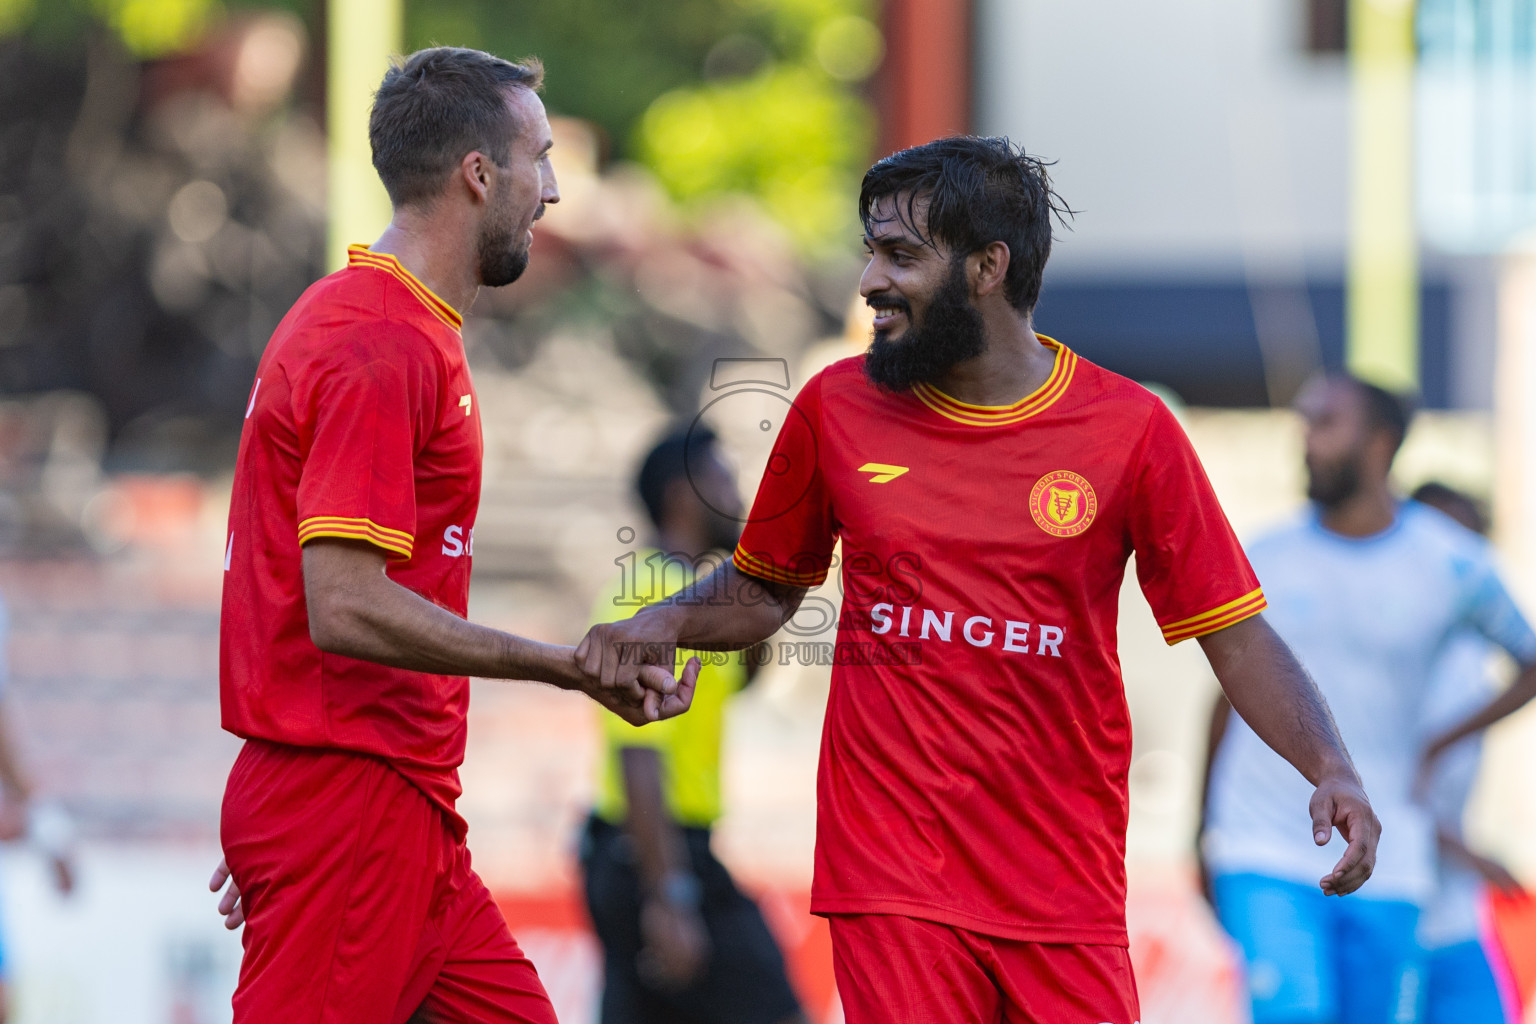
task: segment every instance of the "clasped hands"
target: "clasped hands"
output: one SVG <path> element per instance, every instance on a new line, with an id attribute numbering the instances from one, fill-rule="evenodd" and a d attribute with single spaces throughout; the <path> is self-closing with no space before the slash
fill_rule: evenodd
<path id="1" fill-rule="evenodd" d="M 577 687 L 632 725 L 641 725 L 681 715 L 690 708 L 701 663 L 691 656 L 678 672 L 676 635 L 654 616 L 643 614 L 631 619 L 593 626 L 573 652 L 573 661 L 581 679 Z"/>
<path id="2" fill-rule="evenodd" d="M 680 715 L 690 708 L 701 663 L 697 658 L 689 658 L 681 672 L 676 674 L 676 638 L 666 639 L 659 634 L 656 625 L 627 620 L 593 627 L 572 654 L 569 669 L 564 674 L 570 688 L 582 691 L 631 724 L 639 726 Z M 245 904 L 239 887 L 233 880 L 227 862 L 221 859 L 209 883 L 212 892 L 224 891 L 218 907 L 228 929 L 239 929 L 245 921 Z"/>

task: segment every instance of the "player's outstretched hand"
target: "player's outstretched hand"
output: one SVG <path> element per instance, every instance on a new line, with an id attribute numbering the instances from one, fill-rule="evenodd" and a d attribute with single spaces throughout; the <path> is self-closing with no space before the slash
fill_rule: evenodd
<path id="1" fill-rule="evenodd" d="M 224 916 L 225 927 L 230 930 L 239 929 L 245 920 L 245 910 L 239 888 L 233 880 L 225 859 L 221 858 L 210 880 L 209 887 L 210 891 L 217 892 L 223 887 L 225 890 L 218 904 L 218 912 Z"/>
<path id="2" fill-rule="evenodd" d="M 1381 826 L 1358 779 L 1351 776 L 1323 779 L 1309 801 L 1315 844 L 1326 847 L 1336 826 L 1348 844 L 1346 850 L 1331 872 L 1320 880 L 1320 887 L 1326 895 L 1345 895 L 1358 889 L 1373 873 Z"/>

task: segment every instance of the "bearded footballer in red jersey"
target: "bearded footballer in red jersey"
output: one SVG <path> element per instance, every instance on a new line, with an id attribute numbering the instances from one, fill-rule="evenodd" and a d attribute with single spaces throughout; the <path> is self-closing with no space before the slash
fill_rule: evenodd
<path id="1" fill-rule="evenodd" d="M 835 975 L 849 1024 L 1024 1022 L 1031 1024 L 1132 1024 L 1140 1015 L 1126 946 L 1124 853 L 1131 732 L 1115 646 L 1118 597 L 1128 557 L 1169 643 L 1197 637 L 1238 712 L 1317 787 L 1310 808 L 1317 843 L 1339 827 L 1350 847 L 1320 887 L 1344 895 L 1371 874 L 1379 827 L 1324 702 L 1295 659 L 1262 618 L 1263 593 L 1182 430 L 1162 402 L 1137 384 L 1095 366 L 1031 326 L 1058 205 L 1042 164 L 1000 139 L 941 139 L 882 159 L 865 176 L 860 202 L 870 256 L 860 290 L 877 317 L 868 354 L 839 362 L 807 381 L 782 429 L 733 562 L 686 594 L 590 632 L 577 651 L 585 670 L 606 682 L 625 683 L 636 670 L 635 646 L 737 647 L 769 637 L 826 576 L 839 538 L 844 605 L 821 752 L 813 911 L 831 918 Z"/>
<path id="2" fill-rule="evenodd" d="M 465 621 L 482 452 L 480 413 L 460 336 L 461 316 L 481 287 L 510 284 L 528 264 L 533 222 L 560 196 L 549 162 L 550 128 L 537 94 L 542 68 L 464 49 L 438 48 L 416 53 L 388 71 L 375 98 L 370 123 L 373 160 L 395 207 L 392 223 L 374 246 L 353 246 L 347 267 L 312 286 L 280 324 L 263 356 L 247 409 L 232 498 L 221 626 L 221 697 L 224 728 L 246 739 L 228 780 L 220 829 L 225 856 L 212 882 L 231 928 L 244 923 L 244 956 L 233 1008 L 236 1022 L 541 1022 L 556 1019 L 542 986 L 470 863 L 465 823 L 456 811 L 471 676 L 536 680 L 586 692 L 636 725 L 686 710 L 697 664 L 677 680 L 655 665 L 622 688 L 596 686 L 578 671 L 572 650 L 526 640 Z"/>

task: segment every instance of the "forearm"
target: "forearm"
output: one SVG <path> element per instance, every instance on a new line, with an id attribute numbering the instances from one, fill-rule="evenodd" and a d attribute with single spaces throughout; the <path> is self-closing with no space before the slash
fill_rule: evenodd
<path id="1" fill-rule="evenodd" d="M 1471 863 L 1473 853 L 1458 833 L 1443 823 L 1437 823 L 1435 835 L 1438 854 L 1442 857 L 1458 860 L 1467 863 Z"/>
<path id="2" fill-rule="evenodd" d="M 645 893 L 656 893 L 668 874 L 691 872 L 686 846 L 681 831 L 671 817 L 664 800 L 659 753 L 654 748 L 630 747 L 620 750 L 628 807 L 626 829 L 635 848 L 638 871 Z"/>
<path id="3" fill-rule="evenodd" d="M 529 679 L 570 687 L 579 681 L 568 648 L 535 642 L 464 620 L 387 579 L 368 597 L 335 610 L 328 621 L 327 633 L 317 642 L 329 652 L 409 670 L 486 678 Z"/>
<path id="4" fill-rule="evenodd" d="M 1437 737 L 1428 745 L 1426 753 L 1432 757 L 1460 740 L 1480 732 L 1523 707 L 1536 696 L 1536 664 L 1525 667 L 1510 686 L 1482 708 L 1457 725 L 1449 729 Z"/>
<path id="5" fill-rule="evenodd" d="M 1218 694 L 1209 719 L 1206 755 L 1201 784 L 1201 791 L 1196 839 L 1197 845 L 1204 832 L 1209 811 L 1209 801 L 1211 782 L 1215 759 L 1226 730 L 1232 710 L 1231 704 L 1223 692 Z"/>
<path id="6" fill-rule="evenodd" d="M 404 669 L 442 674 L 543 681 L 567 688 L 577 688 L 582 681 L 567 648 L 532 641 L 467 621 L 389 579 L 383 572 L 381 557 L 376 571 L 358 570 L 350 559 L 375 556 L 330 545 L 308 545 L 304 557 L 307 605 L 312 639 L 323 651 Z M 340 563 L 352 571 L 334 571 Z"/>
<path id="7" fill-rule="evenodd" d="M 636 623 L 654 624 L 664 635 L 676 636 L 679 646 L 696 650 L 739 650 L 749 648 L 772 636 L 796 612 L 805 589 L 778 586 L 741 573 L 733 564 L 728 563 L 671 597 L 643 609 L 633 618 Z"/>
<path id="8" fill-rule="evenodd" d="M 1259 615 L 1199 639 L 1231 705 L 1257 735 L 1316 786 L 1325 778 L 1345 777 L 1358 783 L 1358 777 L 1323 697 L 1287 645 Z"/>

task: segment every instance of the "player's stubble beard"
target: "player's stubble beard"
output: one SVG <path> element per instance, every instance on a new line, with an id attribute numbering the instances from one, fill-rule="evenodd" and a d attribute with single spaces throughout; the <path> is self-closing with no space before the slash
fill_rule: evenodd
<path id="1" fill-rule="evenodd" d="M 909 323 L 905 332 L 894 340 L 877 330 L 868 350 L 864 367 L 866 375 L 876 386 L 892 392 L 906 392 L 918 383 L 932 383 L 941 379 L 956 365 L 983 354 L 986 344 L 981 314 L 970 301 L 964 257 L 951 260 L 948 276 L 927 305 L 920 322 L 913 318 L 910 303 L 871 295 L 870 305 L 894 304 L 906 312 Z"/>
<path id="2" fill-rule="evenodd" d="M 1363 476 L 1362 466 L 1363 451 L 1353 451 L 1333 462 L 1320 462 L 1309 459 L 1306 464 L 1308 475 L 1307 497 L 1326 509 L 1336 508 L 1346 503 L 1359 492 Z"/>
<path id="3" fill-rule="evenodd" d="M 529 264 L 530 254 L 527 244 L 516 239 L 516 222 L 509 207 L 502 207 L 482 224 L 477 239 L 477 253 L 480 282 L 487 287 L 499 287 L 512 283 L 522 275 Z"/>

